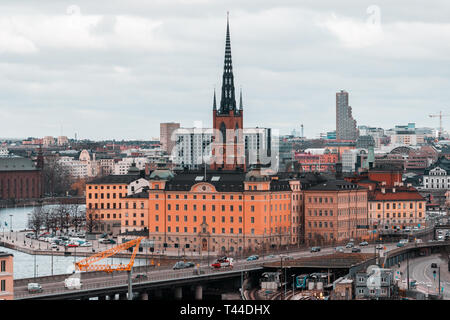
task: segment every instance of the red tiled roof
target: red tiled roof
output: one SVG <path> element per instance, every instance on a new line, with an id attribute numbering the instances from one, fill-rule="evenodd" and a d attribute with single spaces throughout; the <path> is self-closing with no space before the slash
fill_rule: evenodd
<path id="1" fill-rule="evenodd" d="M 384 193 L 380 190 L 375 190 L 371 195 L 369 200 L 374 201 L 425 201 L 425 199 L 416 189 L 412 188 L 395 188 L 396 190 L 394 193 L 392 188 L 386 188 Z"/>

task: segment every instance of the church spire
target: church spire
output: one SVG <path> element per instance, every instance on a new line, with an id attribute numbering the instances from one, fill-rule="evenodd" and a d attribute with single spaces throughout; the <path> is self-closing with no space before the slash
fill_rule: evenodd
<path id="1" fill-rule="evenodd" d="M 213 110 L 217 110 L 216 101 L 216 94 L 215 89 L 214 87 L 214 91 L 213 106 Z"/>
<path id="2" fill-rule="evenodd" d="M 229 17 L 227 12 L 227 24 L 226 39 L 225 50 L 224 69 L 222 83 L 222 93 L 219 113 L 224 114 L 228 114 L 230 110 L 236 111 L 235 89 L 234 86 L 234 78 L 232 68 L 231 45 L 229 26 Z"/>
<path id="3" fill-rule="evenodd" d="M 240 99 L 239 110 L 243 110 L 242 94 L 242 88 L 240 88 Z"/>

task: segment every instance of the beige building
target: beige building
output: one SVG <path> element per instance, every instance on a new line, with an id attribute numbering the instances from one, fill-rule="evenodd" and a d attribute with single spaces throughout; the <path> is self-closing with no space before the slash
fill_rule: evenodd
<path id="1" fill-rule="evenodd" d="M 4 252 L 0 252 L 0 300 L 14 300 L 14 291 L 13 270 L 13 255 L 9 253 Z"/>
<path id="2" fill-rule="evenodd" d="M 161 149 L 169 154 L 171 154 L 172 150 L 175 145 L 175 141 L 176 140 L 172 139 L 172 135 L 179 127 L 180 129 L 180 125 L 181 124 L 172 122 L 170 123 L 161 123 L 160 126 L 160 137 Z"/>
<path id="3" fill-rule="evenodd" d="M 375 227 L 379 230 L 386 229 L 395 229 L 393 228 L 403 229 L 406 227 L 425 227 L 426 200 L 419 193 L 415 188 L 409 187 L 397 186 L 388 188 L 384 187 L 371 193 L 369 199 L 369 220 L 371 227 Z"/>

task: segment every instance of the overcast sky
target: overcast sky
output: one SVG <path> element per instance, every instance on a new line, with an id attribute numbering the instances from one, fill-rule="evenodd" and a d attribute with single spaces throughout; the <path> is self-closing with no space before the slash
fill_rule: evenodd
<path id="1" fill-rule="evenodd" d="M 192 127 L 195 121 L 201 121 L 205 127 L 211 127 L 213 91 L 216 87 L 219 101 L 224 54 L 227 10 L 230 14 L 231 47 L 236 90 L 242 87 L 244 104 L 244 127 L 270 127 L 286 134 L 304 124 L 305 136 L 310 137 L 335 129 L 335 93 L 342 89 L 349 92 L 349 101 L 358 124 L 390 128 L 397 124 L 416 122 L 417 126 L 437 127 L 439 120 L 428 116 L 441 110 L 450 115 L 450 2 L 446 0 L 414 1 L 374 1 L 226 0 L 78 1 L 48 0 L 30 1 L 2 0 L 0 4 L 0 137 L 34 137 L 66 135 L 72 139 L 76 132 L 79 139 L 149 139 L 159 136 L 159 122 L 180 122 L 183 127 Z M 450 116 L 444 120 L 444 127 L 450 129 Z"/>

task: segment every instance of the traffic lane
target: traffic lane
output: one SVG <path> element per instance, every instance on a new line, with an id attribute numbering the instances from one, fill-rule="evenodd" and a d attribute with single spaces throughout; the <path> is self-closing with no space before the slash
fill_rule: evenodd
<path id="1" fill-rule="evenodd" d="M 443 265 L 447 264 L 436 255 L 432 256 L 428 256 L 412 259 L 409 260 L 410 281 L 415 280 L 417 289 L 418 290 L 424 293 L 430 293 L 437 294 L 439 285 L 438 276 L 437 274 L 434 280 L 433 272 L 434 268 L 431 268 L 431 263 L 435 263 Z M 441 285 L 444 289 L 444 299 L 450 299 L 450 276 L 446 268 L 441 268 Z M 402 286 L 407 289 L 407 262 L 402 262 L 400 270 L 403 273 L 402 278 Z"/>

